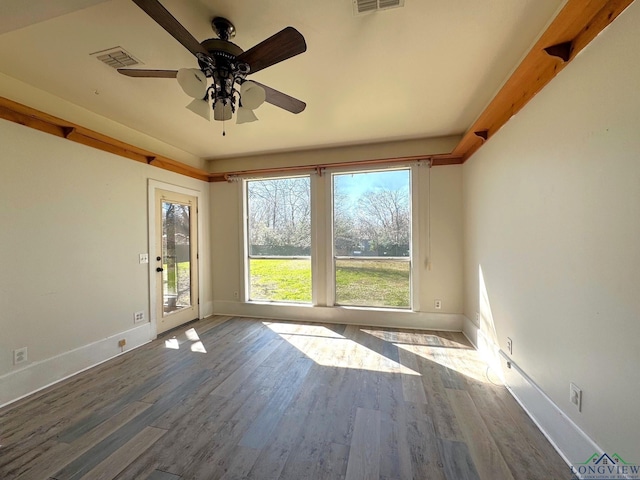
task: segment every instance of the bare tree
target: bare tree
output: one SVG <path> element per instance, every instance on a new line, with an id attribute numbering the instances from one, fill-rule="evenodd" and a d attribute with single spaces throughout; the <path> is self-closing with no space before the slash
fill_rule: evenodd
<path id="1" fill-rule="evenodd" d="M 268 250 L 283 253 L 289 251 L 301 252 L 310 248 L 310 190 L 308 177 L 258 180 L 248 182 L 248 215 L 250 242 L 252 253 L 256 254 L 261 249 L 263 254 Z"/>
<path id="2" fill-rule="evenodd" d="M 333 229 L 334 247 L 337 255 L 350 255 L 356 250 L 360 250 L 362 247 L 359 242 L 357 232 L 355 228 L 354 207 L 347 194 L 334 188 L 333 197 Z"/>
<path id="3" fill-rule="evenodd" d="M 410 242 L 410 218 L 409 195 L 406 187 L 395 190 L 384 188 L 378 188 L 366 192 L 360 197 L 357 204 L 359 233 L 362 238 L 369 240 L 373 243 L 373 247 L 378 250 L 378 254 L 398 256 L 408 254 L 408 246 Z"/>

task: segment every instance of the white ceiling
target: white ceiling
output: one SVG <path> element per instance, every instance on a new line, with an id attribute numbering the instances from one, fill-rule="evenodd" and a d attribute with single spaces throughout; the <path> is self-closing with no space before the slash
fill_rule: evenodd
<path id="1" fill-rule="evenodd" d="M 405 7 L 354 17 L 351 0 L 242 0 L 162 0 L 163 5 L 199 40 L 215 37 L 209 25 L 213 16 L 224 16 L 234 23 L 238 33 L 233 41 L 246 50 L 290 24 L 305 36 L 308 51 L 255 74 L 254 79 L 306 102 L 308 108 L 297 116 L 266 103 L 255 112 L 261 121 L 239 126 L 227 121 L 225 138 L 220 122 L 209 123 L 184 108 L 190 100 L 173 79 L 137 79 L 124 77 L 89 54 L 120 45 L 144 63 L 140 68 L 173 69 L 198 66 L 193 56 L 130 0 L 4 0 L 0 5 L 0 72 L 202 158 L 211 159 L 270 152 L 460 134 L 466 131 L 554 16 L 564 0 L 405 0 Z"/>

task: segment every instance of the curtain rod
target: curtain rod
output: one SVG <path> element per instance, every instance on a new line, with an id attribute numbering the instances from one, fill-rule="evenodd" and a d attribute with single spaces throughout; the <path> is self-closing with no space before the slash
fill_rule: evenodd
<path id="1" fill-rule="evenodd" d="M 276 173 L 284 173 L 314 171 L 321 175 L 323 170 L 328 168 L 357 167 L 386 164 L 416 162 L 425 161 L 429 161 L 432 166 L 437 166 L 458 164 L 462 163 L 462 156 L 447 154 L 435 154 L 433 155 L 423 155 L 367 160 L 305 165 L 276 167 L 256 169 L 252 169 L 215 173 L 209 173 L 209 182 L 217 182 L 230 181 L 237 177 L 269 174 Z"/>

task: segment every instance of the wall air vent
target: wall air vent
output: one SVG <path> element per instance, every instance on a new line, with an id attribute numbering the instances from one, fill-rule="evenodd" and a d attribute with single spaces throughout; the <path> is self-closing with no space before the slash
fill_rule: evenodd
<path id="1" fill-rule="evenodd" d="M 353 2 L 354 15 L 362 15 L 381 10 L 384 10 L 404 6 L 404 0 L 352 0 Z"/>
<path id="2" fill-rule="evenodd" d="M 93 53 L 90 55 L 93 56 L 107 65 L 113 68 L 121 68 L 136 65 L 142 63 L 121 47 L 116 47 Z"/>

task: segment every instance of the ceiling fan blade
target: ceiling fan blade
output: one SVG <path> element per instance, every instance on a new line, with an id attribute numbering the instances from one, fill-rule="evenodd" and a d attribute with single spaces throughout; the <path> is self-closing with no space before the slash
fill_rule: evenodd
<path id="1" fill-rule="evenodd" d="M 281 108 L 295 114 L 302 112 L 306 107 L 306 103 L 258 82 L 254 80 L 250 80 L 264 89 L 266 94 L 266 102 Z"/>
<path id="2" fill-rule="evenodd" d="M 137 77 L 160 78 L 176 78 L 177 74 L 177 70 L 159 70 L 137 69 L 125 69 L 121 68 L 116 70 L 121 74 L 131 77 Z"/>
<path id="3" fill-rule="evenodd" d="M 157 0 L 133 0 L 136 4 L 178 41 L 193 54 L 201 53 L 209 56 L 208 52 Z"/>
<path id="4" fill-rule="evenodd" d="M 286 28 L 241 54 L 237 57 L 239 61 L 248 63 L 250 67 L 250 73 L 254 73 L 265 68 L 297 55 L 306 51 L 306 43 L 304 37 L 294 27 L 286 27 Z"/>

